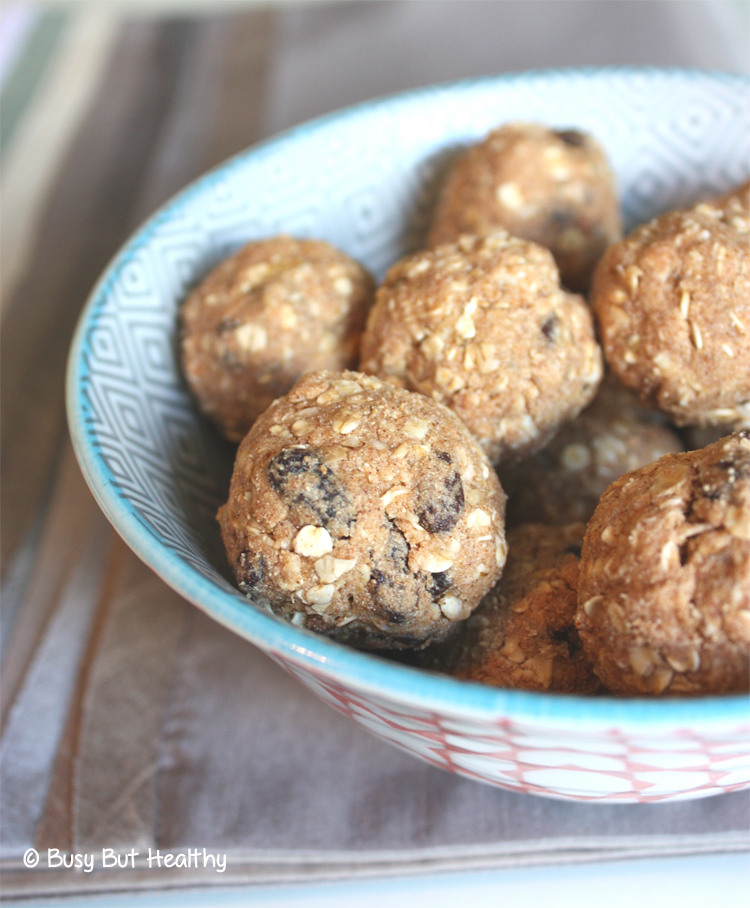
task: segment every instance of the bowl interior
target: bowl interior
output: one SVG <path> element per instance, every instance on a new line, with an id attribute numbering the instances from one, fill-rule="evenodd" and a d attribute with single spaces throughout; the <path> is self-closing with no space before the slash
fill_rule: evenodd
<path id="1" fill-rule="evenodd" d="M 214 514 L 226 497 L 234 451 L 196 411 L 179 372 L 176 312 L 189 290 L 216 263 L 246 241 L 282 232 L 326 239 L 365 264 L 379 278 L 396 258 L 419 245 L 439 176 L 457 151 L 505 120 L 539 121 L 557 128 L 575 127 L 591 132 L 607 150 L 618 178 L 626 223 L 629 227 L 659 212 L 735 186 L 747 178 L 750 161 L 750 116 L 746 79 L 719 74 L 650 70 L 589 70 L 508 76 L 427 89 L 370 103 L 308 124 L 239 155 L 186 189 L 141 228 L 115 258 L 86 305 L 71 352 L 68 380 L 68 411 L 74 445 L 89 485 L 112 523 L 139 556 L 177 590 L 226 625 L 264 647 L 378 690 L 463 713 L 518 709 L 552 715 L 603 716 L 607 701 L 556 697 L 492 690 L 436 677 L 345 648 L 280 621 L 250 605 L 232 584 Z M 671 714 L 716 716 L 736 709 L 736 698 L 712 698 L 687 704 L 609 703 L 624 716 L 669 709 Z"/>

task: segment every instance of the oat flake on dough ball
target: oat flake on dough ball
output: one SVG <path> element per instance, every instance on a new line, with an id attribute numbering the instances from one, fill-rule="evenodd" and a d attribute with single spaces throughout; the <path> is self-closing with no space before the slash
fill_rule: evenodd
<path id="1" fill-rule="evenodd" d="M 464 236 L 457 242 L 410 255 L 393 266 L 379 290 L 362 339 L 362 370 L 447 404 L 466 423 L 493 462 L 519 460 L 542 447 L 565 421 L 571 419 L 593 399 L 602 374 L 602 357 L 595 338 L 591 312 L 581 297 L 562 290 L 551 252 L 540 246 L 500 232 L 483 237 Z"/>
<path id="2" fill-rule="evenodd" d="M 249 243 L 216 267 L 190 295 L 182 308 L 182 359 L 184 375 L 203 412 L 215 422 L 226 437 L 238 443 L 256 419 L 278 396 L 287 392 L 302 373 L 317 369 L 341 370 L 355 366 L 361 334 L 374 290 L 372 278 L 360 265 L 325 241 L 280 236 Z"/>
<path id="3" fill-rule="evenodd" d="M 442 405 L 360 373 L 309 373 L 259 418 L 238 449 L 228 502 L 218 512 L 224 543 L 240 588 L 256 601 L 295 623 L 363 648 L 418 648 L 448 636 L 457 622 L 467 617 L 499 576 L 506 558 L 504 527 L 505 495 L 485 456 L 461 421 Z"/>

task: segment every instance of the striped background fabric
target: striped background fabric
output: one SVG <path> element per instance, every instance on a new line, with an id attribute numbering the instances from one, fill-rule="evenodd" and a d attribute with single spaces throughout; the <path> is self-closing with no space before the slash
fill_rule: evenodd
<path id="1" fill-rule="evenodd" d="M 249 644 L 216 625 L 170 590 L 129 552 L 97 508 L 77 468 L 65 422 L 63 399 L 66 355 L 78 314 L 100 272 L 134 228 L 179 188 L 235 152 L 305 119 L 371 97 L 438 81 L 546 66 L 621 64 L 677 65 L 750 72 L 747 2 L 521 2 L 355 0 L 341 3 L 6 3 L 0 9 L 0 310 L 2 321 L 2 528 L 2 737 L 0 741 L 0 862 L 5 897 L 186 885 L 303 881 L 652 855 L 729 851 L 747 848 L 747 793 L 691 803 L 633 808 L 563 804 L 490 789 L 440 772 L 374 740 L 322 705 Z M 30 846 L 68 851 L 204 848 L 228 853 L 227 873 L 134 870 L 74 874 L 22 867 L 22 854 Z"/>

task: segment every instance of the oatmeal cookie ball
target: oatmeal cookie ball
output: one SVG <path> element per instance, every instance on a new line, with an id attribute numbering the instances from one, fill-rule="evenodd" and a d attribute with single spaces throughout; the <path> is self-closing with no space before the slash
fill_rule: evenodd
<path id="1" fill-rule="evenodd" d="M 601 340 L 608 364 L 621 381 L 668 414 L 678 426 L 726 424 L 740 427 L 750 419 L 750 221 L 741 214 L 743 195 L 739 192 L 710 203 L 703 203 L 690 210 L 669 212 L 636 229 L 627 239 L 609 248 L 596 268 L 592 290 L 592 304 L 599 324 Z"/>
<path id="2" fill-rule="evenodd" d="M 484 234 L 502 228 L 512 234 L 538 243 L 550 249 L 557 262 L 563 284 L 577 291 L 586 291 L 595 264 L 607 246 L 621 237 L 620 216 L 615 181 L 604 152 L 591 136 L 574 129 L 555 131 L 537 124 L 512 123 L 491 132 L 484 141 L 470 148 L 456 163 L 448 175 L 439 197 L 428 239 L 429 246 L 454 241 L 463 233 Z"/>
<path id="3" fill-rule="evenodd" d="M 366 648 L 419 648 L 448 636 L 456 623 L 470 614 L 500 574 L 506 555 L 504 528 L 505 494 L 481 449 L 455 415 L 437 403 L 357 372 L 308 374 L 259 418 L 238 449 L 228 503 L 218 512 L 228 557 L 242 591 L 296 624 Z"/>
<path id="4" fill-rule="evenodd" d="M 183 372 L 200 407 L 230 440 L 239 442 L 259 415 L 278 397 L 287 392 L 302 373 L 316 369 L 342 370 L 356 365 L 360 338 L 375 288 L 371 277 L 360 265 L 326 242 L 281 236 L 250 243 L 216 267 L 190 295 L 182 308 L 181 348 Z"/>
<path id="5" fill-rule="evenodd" d="M 502 485 L 508 496 L 507 527 L 529 522 L 540 522 L 559 525 L 579 521 L 586 522 L 592 516 L 600 498 L 609 485 L 622 475 L 654 461 L 667 454 L 683 451 L 683 444 L 677 433 L 659 422 L 656 414 L 640 405 L 634 395 L 608 377 L 602 384 L 594 402 L 575 419 L 564 426 L 544 449 L 514 467 L 500 468 L 499 473 Z"/>
<path id="6" fill-rule="evenodd" d="M 750 432 L 740 432 L 696 452 L 671 455 L 619 479 L 605 493 L 587 529 L 580 566 L 579 603 L 576 621 L 584 646 L 605 686 L 615 694 L 663 694 L 716 693 L 748 690 L 750 680 Z"/>
<path id="7" fill-rule="evenodd" d="M 575 416 L 593 398 L 602 374 L 602 361 L 589 309 L 581 297 L 567 293 L 559 286 L 557 270 L 549 250 L 501 232 L 483 237 L 463 236 L 459 241 L 409 256 L 392 267 L 378 291 L 362 340 L 361 369 L 446 404 L 466 423 L 492 461 L 521 459 L 544 445 L 563 422 Z"/>
<path id="8" fill-rule="evenodd" d="M 425 653 L 427 667 L 445 671 L 457 677 L 501 687 L 508 687 L 539 691 L 558 691 L 588 693 L 598 690 L 601 686 L 583 649 L 574 622 L 577 603 L 578 563 L 585 527 L 581 524 L 555 527 L 529 523 L 508 533 L 508 560 L 502 577 L 455 637 Z"/>

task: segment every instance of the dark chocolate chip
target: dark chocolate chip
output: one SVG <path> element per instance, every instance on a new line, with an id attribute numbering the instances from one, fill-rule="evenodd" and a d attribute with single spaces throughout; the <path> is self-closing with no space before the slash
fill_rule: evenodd
<path id="1" fill-rule="evenodd" d="M 391 562 L 395 569 L 400 573 L 409 573 L 408 558 L 410 549 L 407 541 L 402 532 L 392 520 L 388 519 L 389 528 L 388 535 L 388 549 Z"/>
<path id="2" fill-rule="evenodd" d="M 555 131 L 555 135 L 563 142 L 570 147 L 581 147 L 586 145 L 586 136 L 578 130 L 572 129 Z"/>
<path id="3" fill-rule="evenodd" d="M 343 535 L 357 518 L 347 493 L 322 454 L 305 446 L 282 449 L 268 464 L 267 475 L 271 485 L 289 507 L 292 520 L 301 524 L 308 523 L 324 526 L 337 535 Z"/>
<path id="4" fill-rule="evenodd" d="M 559 317 L 553 312 L 546 320 L 541 327 L 541 331 L 545 337 L 549 342 L 554 344 L 557 340 L 559 329 Z"/>
<path id="5" fill-rule="evenodd" d="M 274 457 L 270 462 L 267 469 L 269 480 L 276 491 L 283 495 L 290 476 L 296 476 L 306 473 L 317 465 L 320 456 L 305 447 L 298 447 L 294 448 L 285 448 Z"/>
<path id="6" fill-rule="evenodd" d="M 370 552 L 371 564 L 369 586 L 373 604 L 381 615 L 391 623 L 403 623 L 407 618 L 415 598 L 415 578 L 408 566 L 409 545 L 402 532 L 392 520 L 385 518 L 384 534 L 380 536 L 380 544 Z"/>
<path id="7" fill-rule="evenodd" d="M 443 461 L 450 464 L 453 462 L 451 455 L 446 452 L 438 452 L 436 456 Z"/>
<path id="8" fill-rule="evenodd" d="M 417 512 L 420 525 L 429 532 L 433 534 L 450 531 L 456 525 L 465 506 L 463 486 L 460 476 L 455 469 L 438 454 L 437 458 L 447 466 L 431 470 L 420 485 L 417 496 Z"/>
<path id="9" fill-rule="evenodd" d="M 239 556 L 236 573 L 238 584 L 241 590 L 246 593 L 250 592 L 263 583 L 266 569 L 265 560 L 262 554 L 254 553 L 250 551 L 243 551 Z"/>
<path id="10" fill-rule="evenodd" d="M 445 592 L 451 587 L 451 582 L 446 573 L 447 572 L 436 572 L 429 575 L 427 586 L 434 601 L 440 599 Z"/>
<path id="11" fill-rule="evenodd" d="M 373 565 L 370 572 L 370 581 L 374 582 L 376 586 L 387 586 L 393 588 L 404 575 L 410 575 L 408 564 L 409 545 L 402 532 L 392 520 L 386 517 L 387 533 L 382 553 L 371 552 L 371 560 Z"/>

